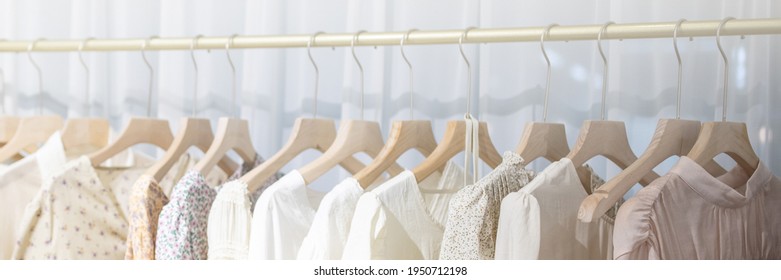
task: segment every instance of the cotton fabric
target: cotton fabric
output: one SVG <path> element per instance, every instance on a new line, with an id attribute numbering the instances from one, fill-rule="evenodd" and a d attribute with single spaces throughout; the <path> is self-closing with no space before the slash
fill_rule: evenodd
<path id="1" fill-rule="evenodd" d="M 752 175 L 738 167 L 717 178 L 712 176 L 704 169 L 688 157 L 681 157 L 668 174 L 659 178 L 630 198 L 618 211 L 614 240 L 615 259 L 781 259 L 781 182 L 761 161 Z"/>
<path id="2" fill-rule="evenodd" d="M 320 202 L 325 194 L 307 188 L 306 183 L 301 175 L 297 170 L 293 170 L 266 189 L 260 196 L 253 212 L 249 253 L 249 259 L 278 260 L 286 260 L 295 259 L 302 243 L 309 230 Z"/>
<path id="3" fill-rule="evenodd" d="M 343 254 L 343 259 L 364 260 L 374 259 L 397 260 L 438 260 L 450 200 L 464 185 L 464 171 L 456 165 L 449 162 L 443 173 L 436 172 L 418 184 L 413 172 L 407 170 L 392 178 L 375 189 L 361 196 L 355 210 Z"/>
<path id="4" fill-rule="evenodd" d="M 210 210 L 217 194 L 217 189 L 211 187 L 204 176 L 196 170 L 189 170 L 174 187 L 168 204 L 164 206 L 159 215 L 157 232 L 155 242 L 155 259 L 162 260 L 204 260 L 208 258 L 209 247 L 207 229 Z M 251 162 L 246 162 L 227 180 L 235 180 L 262 162 L 262 158 L 258 156 Z"/>
<path id="5" fill-rule="evenodd" d="M 132 184 L 148 167 L 152 165 L 153 161 L 139 154 L 132 155 L 124 162 L 131 164 L 124 167 L 92 167 L 89 157 L 83 156 L 66 164 L 63 169 L 56 172 L 43 183 L 41 189 L 33 200 L 28 204 L 22 217 L 18 233 L 19 238 L 14 247 L 13 259 L 120 259 L 124 258 L 128 213 L 127 202 Z"/>
<path id="6" fill-rule="evenodd" d="M 27 204 L 33 200 L 40 189 L 42 182 L 51 176 L 51 173 L 62 167 L 66 162 L 66 156 L 59 132 L 55 132 L 36 152 L 6 167 L 0 174 L 0 259 L 4 260 L 11 259 L 15 241 L 19 238 L 16 234 Z"/>
<path id="7" fill-rule="evenodd" d="M 450 203 L 449 214 L 444 233 L 440 255 L 441 259 L 481 260 L 494 259 L 499 214 L 502 200 L 505 196 L 521 188 L 534 178 L 534 172 L 525 169 L 525 162 L 516 152 L 508 151 L 503 154 L 503 162 L 485 177 L 479 180 L 476 184 L 467 186 L 458 192 Z"/>
<path id="8" fill-rule="evenodd" d="M 184 153 L 180 158 L 169 170 L 163 180 L 164 184 L 160 184 L 152 177 L 148 175 L 142 175 L 132 186 L 128 204 L 130 213 L 127 237 L 125 259 L 142 260 L 155 260 L 155 244 L 160 212 L 169 201 L 167 194 L 186 172 L 196 164 L 198 160 L 189 154 Z M 219 184 L 227 178 L 225 172 L 218 168 L 213 168 L 207 177 L 210 185 L 215 182 Z"/>
<path id="9" fill-rule="evenodd" d="M 613 218 L 610 213 L 591 223 L 582 223 L 577 218 L 579 207 L 588 194 L 582 184 L 575 167 L 568 158 L 563 158 L 547 167 L 522 189 L 506 196 L 502 202 L 496 244 L 496 259 L 557 259 L 561 260 L 580 259 L 588 259 L 605 260 L 610 258 L 613 227 Z M 594 190 L 603 184 L 603 180 L 593 173 L 590 167 L 585 166 L 590 176 L 589 190 Z"/>
<path id="10" fill-rule="evenodd" d="M 207 236 L 209 244 L 208 260 L 248 259 L 250 233 L 254 203 L 263 191 L 284 175 L 277 173 L 268 179 L 250 196 L 247 185 L 239 180 L 234 180 L 227 183 L 220 189 L 209 213 Z"/>

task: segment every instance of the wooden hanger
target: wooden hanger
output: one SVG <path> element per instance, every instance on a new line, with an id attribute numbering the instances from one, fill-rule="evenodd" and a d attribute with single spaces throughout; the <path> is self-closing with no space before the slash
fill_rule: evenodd
<path id="1" fill-rule="evenodd" d="M 96 118 L 70 118 L 65 122 L 65 126 L 62 130 L 62 140 L 63 148 L 67 151 L 93 151 L 105 147 L 109 141 L 110 126 L 108 119 Z"/>
<path id="2" fill-rule="evenodd" d="M 718 48 L 724 61 L 723 102 L 723 113 L 721 122 L 709 122 L 704 124 L 697 140 L 687 156 L 702 166 L 706 163 L 710 161 L 716 156 L 723 153 L 731 157 L 747 174 L 753 174 L 759 163 L 759 159 L 752 147 L 747 131 L 746 123 L 727 122 L 727 106 L 728 78 L 729 64 L 726 56 L 720 43 L 720 36 L 721 28 L 730 20 L 735 18 L 728 17 L 723 20 L 717 29 L 716 39 Z"/>
<path id="3" fill-rule="evenodd" d="M 566 136 L 564 124 L 547 122 L 548 103 L 550 92 L 551 65 L 544 46 L 544 42 L 545 36 L 549 36 L 550 29 L 559 24 L 551 24 L 544 29 L 540 39 L 540 44 L 543 56 L 547 64 L 547 73 L 543 111 L 543 122 L 533 122 L 529 123 L 525 126 L 521 140 L 516 148 L 516 152 L 523 158 L 525 162 L 529 163 L 541 157 L 553 162 L 565 157 L 569 152 L 569 147 Z"/>
<path id="4" fill-rule="evenodd" d="M 16 132 L 20 123 L 21 119 L 19 117 L 11 116 L 0 116 L 0 145 L 3 145 L 9 142 L 10 140 Z"/>
<path id="5" fill-rule="evenodd" d="M 0 149 L 0 163 L 19 155 L 20 151 L 27 150 L 32 151 L 36 150 L 39 145 L 43 143 L 54 133 L 62 128 L 63 121 L 61 116 L 53 115 L 43 115 L 43 90 L 42 73 L 40 68 L 33 58 L 31 53 L 36 43 L 43 39 L 39 39 L 32 42 L 28 45 L 27 54 L 29 60 L 36 70 L 38 77 L 39 108 L 39 115 L 37 116 L 23 118 L 19 121 L 14 133 L 7 142 Z M 8 123 L 11 129 L 14 124 L 14 119 L 10 118 Z"/>
<path id="6" fill-rule="evenodd" d="M 663 119 L 659 120 L 653 137 L 649 146 L 643 154 L 627 168 L 601 186 L 584 200 L 581 205 L 578 214 L 580 221 L 588 223 L 594 220 L 594 217 L 600 217 L 617 203 L 631 187 L 638 183 L 642 176 L 653 170 L 652 169 L 671 156 L 683 156 L 689 152 L 697 138 L 701 125 L 699 121 L 680 119 L 680 108 L 682 77 L 682 64 L 677 45 L 677 31 L 683 21 L 683 19 L 676 24 L 673 33 L 674 48 L 678 61 L 678 79 L 676 113 L 676 119 Z M 717 176 L 727 172 L 712 160 L 705 166 L 711 173 Z"/>
<path id="7" fill-rule="evenodd" d="M 202 174 L 206 174 L 231 150 L 235 151 L 242 159 L 246 163 L 254 162 L 256 157 L 256 153 L 251 140 L 248 122 L 241 119 L 224 117 L 219 119 L 216 136 L 203 158 L 196 164 L 195 169 Z M 236 80 L 235 67 L 230 54 L 230 48 L 236 35 L 232 35 L 226 44 L 226 55 L 232 71 L 233 91 L 232 89 L 233 108 L 237 108 L 236 99 Z"/>
<path id="8" fill-rule="evenodd" d="M 407 32 L 400 42 L 400 47 L 401 55 L 409 67 L 410 120 L 406 121 L 397 121 L 393 123 L 388 140 L 383 148 L 375 159 L 365 168 L 353 176 L 359 183 L 362 187 L 367 188 L 389 167 L 403 154 L 409 150 L 415 149 L 425 156 L 429 156 L 437 146 L 430 120 L 414 120 L 413 111 L 413 71 L 412 66 L 404 52 L 404 42 L 414 30 L 414 29 Z"/>
<path id="9" fill-rule="evenodd" d="M 594 121 L 586 120 L 581 128 L 580 134 L 575 146 L 570 152 L 567 157 L 571 160 L 574 166 L 580 166 L 585 164 L 587 160 L 600 155 L 608 159 L 617 165 L 620 169 L 625 169 L 637 159 L 629 144 L 624 123 L 617 121 L 605 121 L 605 102 L 607 90 L 608 74 L 608 63 L 601 46 L 601 40 L 604 30 L 613 22 L 609 22 L 602 26 L 598 35 L 598 49 L 604 64 L 602 96 L 602 111 L 601 116 L 602 120 Z M 643 175 L 640 181 L 642 185 L 647 185 L 659 176 L 653 171 Z M 581 177 L 581 182 L 587 193 L 591 194 L 590 177 Z"/>
<path id="10" fill-rule="evenodd" d="M 317 32 L 310 39 L 307 46 L 307 53 L 315 71 L 314 104 L 314 118 L 298 118 L 296 119 L 288 141 L 278 152 L 266 161 L 243 176 L 240 180 L 248 185 L 248 190 L 252 193 L 262 186 L 265 181 L 287 164 L 294 158 L 306 150 L 312 149 L 317 150 L 323 153 L 332 145 L 336 136 L 336 129 L 333 120 L 317 119 L 317 102 L 319 78 L 319 69 L 311 54 L 311 46 L 318 35 L 324 32 Z M 354 175 L 363 168 L 364 164 L 351 156 L 340 162 L 340 165 Z"/>
<path id="11" fill-rule="evenodd" d="M 311 183 L 329 170 L 348 157 L 361 152 L 365 153 L 374 159 L 382 149 L 384 144 L 379 125 L 377 122 L 361 120 L 343 120 L 340 126 L 332 145 L 328 148 L 324 154 L 312 162 L 299 169 L 299 171 L 307 184 Z M 361 117 L 363 120 L 364 108 L 364 74 L 362 66 L 355 52 L 355 45 L 358 39 L 359 35 L 366 31 L 360 31 L 353 35 L 351 46 L 352 55 L 359 69 L 361 85 Z M 400 173 L 404 170 L 395 163 L 388 170 L 391 175 L 395 175 Z"/>
<path id="12" fill-rule="evenodd" d="M 372 162 L 365 168 L 353 176 L 359 183 L 362 187 L 366 188 L 372 184 L 383 172 L 393 165 L 400 156 L 409 150 L 415 149 L 425 156 L 429 156 L 437 147 L 430 121 L 418 120 L 412 120 L 408 121 L 398 121 L 393 123 L 390 135 L 386 144 Z"/>
<path id="13" fill-rule="evenodd" d="M 162 180 L 171 168 L 190 147 L 195 147 L 206 153 L 214 139 L 210 121 L 207 119 L 191 117 L 181 119 L 181 126 L 171 145 L 161 159 L 157 161 L 151 168 L 147 170 L 146 174 L 158 181 Z M 193 40 L 191 44 L 191 56 L 195 72 L 193 102 L 193 116 L 197 115 L 198 68 L 194 53 L 194 49 L 197 41 L 203 35 L 197 35 Z M 231 174 L 238 168 L 238 164 L 234 162 L 229 158 L 224 157 L 217 165 L 227 174 Z"/>
<path id="14" fill-rule="evenodd" d="M 426 178 L 436 171 L 444 167 L 450 159 L 462 151 L 466 151 L 466 146 L 467 124 L 465 120 L 450 120 L 446 129 L 445 134 L 443 139 L 425 160 L 414 169 L 413 172 L 418 183 L 422 182 Z M 492 168 L 496 168 L 501 163 L 502 158 L 494 146 L 489 134 L 486 122 L 479 122 L 477 130 L 477 135 L 479 147 L 479 157 Z M 470 27 L 464 30 L 459 40 L 459 51 L 467 67 L 467 108 L 465 117 L 470 122 L 474 120 L 470 113 L 471 105 L 471 65 L 466 55 L 463 50 L 463 40 L 466 39 L 468 32 L 475 27 Z"/>
<path id="15" fill-rule="evenodd" d="M 273 156 L 263 163 L 241 177 L 241 181 L 247 183 L 249 192 L 254 192 L 257 188 L 261 187 L 264 182 L 294 158 L 306 150 L 313 149 L 324 153 L 331 147 L 337 134 L 333 121 L 325 119 L 297 118 L 289 139 L 285 146 Z M 346 169 L 350 173 L 355 174 L 364 168 L 364 164 L 350 156 L 339 162 L 339 165 Z"/>
<path id="16" fill-rule="evenodd" d="M 110 126 L 109 121 L 104 118 L 70 118 L 66 121 L 65 126 L 62 130 L 62 143 L 64 148 L 67 152 L 81 155 L 85 151 L 93 151 L 104 147 L 109 143 Z M 79 60 L 85 71 L 85 99 L 87 104 L 85 112 L 89 115 L 90 110 L 90 97 L 89 93 L 90 79 L 90 71 L 82 56 L 82 50 L 90 38 L 86 38 L 79 46 L 78 51 Z"/>
<path id="17" fill-rule="evenodd" d="M 148 61 L 145 54 L 146 48 L 151 38 L 144 41 L 141 51 L 143 60 L 149 70 L 150 76 L 149 91 L 147 102 L 147 118 L 135 117 L 131 118 L 123 130 L 115 140 L 114 142 L 89 156 L 91 162 L 93 166 L 98 166 L 110 158 L 120 153 L 137 144 L 151 144 L 166 151 L 174 139 L 169 124 L 168 120 L 149 118 L 151 111 L 151 100 L 154 78 L 154 70 Z"/>
<path id="18" fill-rule="evenodd" d="M 356 120 L 343 120 L 332 144 L 323 155 L 315 160 L 299 169 L 299 171 L 307 184 L 311 183 L 329 170 L 349 157 L 358 153 L 363 152 L 373 158 L 377 156 L 382 149 L 384 145 L 378 122 Z M 401 173 L 404 169 L 394 163 L 388 170 L 391 175 L 395 175 Z"/>
<path id="19" fill-rule="evenodd" d="M 465 145 L 466 123 L 462 120 L 451 120 L 448 123 L 443 139 L 423 162 L 416 167 L 413 171 L 418 182 L 422 181 L 430 175 L 445 166 L 448 161 L 460 152 L 464 151 Z M 480 151 L 479 158 L 492 168 L 496 168 L 501 163 L 502 158 L 492 143 L 486 122 L 480 122 L 479 127 L 479 147 Z"/>
<path id="20" fill-rule="evenodd" d="M 4 145 L 12 138 L 16 131 L 18 127 L 20 122 L 20 118 L 15 116 L 5 115 L 5 78 L 4 71 L 0 67 L 0 87 L 3 89 L 0 92 L 0 99 L 3 101 L 1 105 L 0 109 L 3 115 L 0 116 L 0 146 Z"/>
<path id="21" fill-rule="evenodd" d="M 10 159 L 29 146 L 33 145 L 37 146 L 43 143 L 54 133 L 58 131 L 62 128 L 63 122 L 62 117 L 55 115 L 43 115 L 24 118 L 20 121 L 17 131 L 9 141 L 0 148 L 0 162 Z"/>

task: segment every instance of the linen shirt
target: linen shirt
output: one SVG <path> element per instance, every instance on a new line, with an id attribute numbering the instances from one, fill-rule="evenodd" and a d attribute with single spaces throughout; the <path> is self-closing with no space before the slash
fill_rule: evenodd
<path id="1" fill-rule="evenodd" d="M 253 212 L 248 259 L 281 260 L 295 259 L 303 240 L 308 232 L 320 202 L 324 194 L 307 188 L 305 180 L 297 170 L 293 170 L 266 189 L 260 196 Z"/>
<path id="2" fill-rule="evenodd" d="M 525 162 L 516 152 L 508 151 L 503 154 L 503 162 L 485 177 L 479 180 L 476 184 L 465 187 L 459 191 L 450 203 L 449 214 L 446 225 L 440 255 L 441 259 L 471 260 L 476 259 L 494 259 L 499 214 L 502 200 L 505 196 L 521 188 L 534 178 L 534 172 L 525 169 Z"/>
<path id="3" fill-rule="evenodd" d="M 251 230 L 253 204 L 266 188 L 267 188 L 284 175 L 277 173 L 268 179 L 250 196 L 247 185 L 239 180 L 234 180 L 227 183 L 220 189 L 209 213 L 208 226 L 207 234 L 209 245 L 208 259 L 212 260 L 241 259 L 247 259 L 249 250 L 250 228 Z"/>
<path id="4" fill-rule="evenodd" d="M 115 168 L 93 167 L 88 157 L 83 156 L 66 164 L 63 169 L 56 172 L 44 182 L 36 197 L 26 207 L 18 232 L 19 238 L 14 249 L 13 259 L 122 259 L 124 255 L 128 213 L 127 202 L 132 184 L 154 161 L 139 154 L 131 154 L 125 161 L 129 166 L 118 167 L 119 160 L 114 160 Z"/>
<path id="5" fill-rule="evenodd" d="M 567 157 L 555 162 L 553 162 L 524 187 L 518 191 L 507 195 L 502 201 L 496 245 L 496 259 L 586 259 L 607 260 L 612 250 L 611 242 L 613 229 L 611 212 L 590 223 L 582 223 L 577 218 L 579 207 L 588 194 L 581 183 L 575 167 Z M 590 174 L 590 189 L 594 190 L 603 184 L 603 180 L 593 173 L 590 167 L 586 166 Z"/>
<path id="6" fill-rule="evenodd" d="M 450 200 L 458 190 L 464 186 L 463 170 L 449 161 L 443 173 L 436 172 L 418 184 L 413 172 L 407 170 L 392 178 L 375 189 L 361 196 L 355 210 L 343 254 L 343 258 L 360 260 L 377 259 L 395 260 L 404 259 L 422 259 L 431 260 L 438 259 Z"/>
<path id="7" fill-rule="evenodd" d="M 40 189 L 42 182 L 47 178 L 51 177 L 51 173 L 62 167 L 66 162 L 66 156 L 59 132 L 55 132 L 36 152 L 8 166 L 0 174 L 0 259 L 10 259 L 12 255 L 15 241 L 19 239 L 16 233 L 27 204 L 33 200 Z"/>
<path id="8" fill-rule="evenodd" d="M 681 157 L 668 174 L 659 178 L 641 190 L 619 209 L 614 237 L 615 255 L 616 259 L 781 259 L 781 182 L 761 161 L 752 175 L 738 167 L 717 178 L 712 176 L 704 169 L 688 157 Z"/>

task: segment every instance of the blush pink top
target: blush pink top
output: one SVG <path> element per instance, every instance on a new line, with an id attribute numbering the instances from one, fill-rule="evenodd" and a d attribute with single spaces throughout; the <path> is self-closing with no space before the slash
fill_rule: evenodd
<path id="1" fill-rule="evenodd" d="M 690 158 L 682 157 L 669 173 L 651 183 L 622 205 L 617 214 L 614 235 L 614 255 L 616 259 L 781 259 L 781 182 L 761 161 L 755 172 L 749 176 L 742 168 L 736 168 L 716 179 Z"/>

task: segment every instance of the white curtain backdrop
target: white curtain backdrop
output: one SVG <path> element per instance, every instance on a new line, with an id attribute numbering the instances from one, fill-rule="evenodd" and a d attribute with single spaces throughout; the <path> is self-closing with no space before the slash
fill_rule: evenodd
<path id="1" fill-rule="evenodd" d="M 781 17 L 781 3 L 769 0 L 745 1 L 706 0 L 620 1 L 596 0 L 572 1 L 469 1 L 465 0 L 395 1 L 304 0 L 280 1 L 216 0 L 190 1 L 2 0 L 0 4 L 0 39 L 12 40 L 51 39 L 173 37 L 290 34 L 312 34 L 316 32 L 397 31 L 412 29 L 458 29 L 472 26 L 487 28 L 560 25 L 673 21 L 683 18 L 690 20 L 718 20 L 730 15 L 739 19 Z M 215 126 L 217 118 L 236 113 L 250 121 L 253 141 L 260 155 L 270 158 L 286 141 L 295 118 L 313 114 L 314 73 L 304 48 L 233 50 L 231 54 L 236 65 L 237 107 L 231 104 L 231 73 L 224 50 L 196 51 L 200 70 L 196 88 L 189 51 L 146 52 L 154 69 L 154 84 L 151 102 L 152 116 L 169 119 L 175 131 L 180 117 L 191 116 L 194 94 L 197 87 L 197 117 L 210 118 Z M 88 111 L 86 96 L 85 73 L 76 53 L 32 53 L 43 71 L 44 111 L 70 117 L 89 115 L 110 118 L 113 128 L 120 131 L 129 117 L 146 114 L 149 73 L 138 51 L 132 52 L 83 52 L 83 56 L 90 70 Z M 473 113 L 488 124 L 495 146 L 502 151 L 516 148 L 525 122 L 541 119 L 546 66 L 537 43 L 466 44 L 465 50 L 472 63 Z M 677 66 L 671 39 L 603 41 L 610 65 L 607 102 L 607 119 L 625 121 L 632 149 L 639 155 L 646 148 L 659 118 L 675 118 Z M 776 174 L 781 174 L 781 144 L 774 134 L 781 133 L 781 100 L 779 80 L 781 36 L 722 37 L 722 42 L 730 62 L 728 119 L 747 123 L 752 144 L 761 158 Z M 569 141 L 573 145 L 583 120 L 599 118 L 603 67 L 595 41 L 549 42 L 546 46 L 553 66 L 549 121 L 565 123 Z M 441 138 L 448 120 L 463 118 L 466 104 L 467 72 L 456 45 L 405 46 L 406 52 L 414 68 L 414 118 L 433 120 L 436 137 Z M 365 70 L 365 118 L 379 122 L 386 137 L 392 121 L 409 118 L 409 94 L 408 71 L 397 46 L 377 47 L 360 47 L 355 50 Z M 708 121 L 721 120 L 722 63 L 713 37 L 679 40 L 683 66 L 682 118 Z M 319 116 L 336 120 L 360 117 L 360 75 L 348 48 L 316 48 L 311 50 L 320 68 L 320 92 L 317 101 Z M 25 53 L 2 53 L 0 59 L 4 73 L 4 110 L 8 114 L 27 116 L 37 113 L 37 76 Z M 602 158 L 589 161 L 604 177 L 613 177 L 619 169 Z M 316 187 L 326 189 L 348 173 L 336 169 L 317 181 Z M 284 168 L 285 172 L 300 166 L 318 156 L 318 152 L 308 152 Z M 401 164 L 412 169 L 423 157 L 412 151 L 402 158 Z M 671 158 L 656 170 L 663 175 L 676 160 Z M 531 165 L 538 170 L 548 164 L 542 160 Z M 719 160 L 726 165 L 733 165 L 725 156 Z"/>

